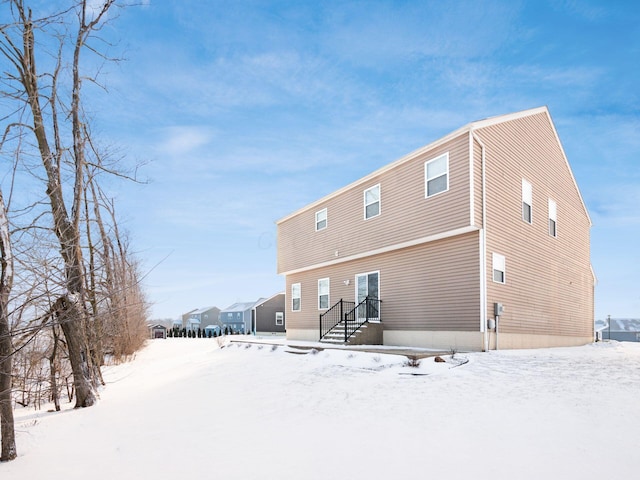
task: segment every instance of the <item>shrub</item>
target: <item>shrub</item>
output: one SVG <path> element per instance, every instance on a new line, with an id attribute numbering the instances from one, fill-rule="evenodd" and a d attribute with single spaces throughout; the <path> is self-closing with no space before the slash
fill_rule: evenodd
<path id="1" fill-rule="evenodd" d="M 419 367 L 421 361 L 415 356 L 408 356 L 406 362 L 405 360 L 404 366 L 415 368 Z"/>

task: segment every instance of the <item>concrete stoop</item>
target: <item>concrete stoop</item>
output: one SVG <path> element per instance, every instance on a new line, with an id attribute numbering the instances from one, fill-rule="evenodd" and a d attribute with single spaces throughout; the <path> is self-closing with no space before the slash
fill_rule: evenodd
<path id="1" fill-rule="evenodd" d="M 342 322 L 331 330 L 321 339 L 321 343 L 324 343 L 338 345 L 383 345 L 383 327 L 381 323 L 366 323 L 360 326 L 358 330 L 345 342 L 344 339 L 344 323 Z"/>

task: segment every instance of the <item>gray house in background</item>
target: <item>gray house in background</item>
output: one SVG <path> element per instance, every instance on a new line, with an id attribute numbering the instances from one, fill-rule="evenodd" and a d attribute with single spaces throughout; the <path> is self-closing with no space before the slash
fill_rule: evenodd
<path id="1" fill-rule="evenodd" d="M 253 331 L 252 318 L 253 307 L 259 302 L 265 299 L 261 299 L 256 302 L 238 302 L 220 311 L 219 316 L 219 323 L 222 327 L 224 332 L 225 327 L 233 333 L 249 333 Z"/>
<path id="2" fill-rule="evenodd" d="M 173 323 L 173 328 L 183 329 L 182 328 L 188 329 L 189 323 L 190 314 L 197 311 L 197 309 L 193 309 L 181 315 L 180 318 Z"/>
<path id="3" fill-rule="evenodd" d="M 285 334 L 286 330 L 285 325 L 285 292 L 274 295 L 267 299 L 262 299 L 255 303 L 253 310 L 253 314 L 252 318 L 254 319 L 252 331 L 257 335 L 270 335 Z"/>
<path id="4" fill-rule="evenodd" d="M 220 309 L 214 306 L 210 306 L 196 310 L 191 312 L 188 320 L 188 324 L 192 325 L 191 329 L 196 330 L 199 328 L 203 329 L 210 325 L 213 326 L 217 325 L 222 326 L 219 322 Z M 189 326 L 185 327 L 189 330 Z"/>
<path id="5" fill-rule="evenodd" d="M 603 340 L 608 340 L 640 342 L 640 319 L 612 319 L 610 321 L 610 329 L 607 320 L 597 320 L 595 323 L 595 329 L 599 337 Z"/>

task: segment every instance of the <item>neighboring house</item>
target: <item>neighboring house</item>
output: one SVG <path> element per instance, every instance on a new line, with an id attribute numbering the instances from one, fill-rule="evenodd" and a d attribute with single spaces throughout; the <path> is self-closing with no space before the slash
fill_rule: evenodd
<path id="1" fill-rule="evenodd" d="M 152 339 L 156 339 L 161 338 L 166 339 L 167 337 L 167 328 L 163 325 L 157 324 L 149 327 L 150 331 L 150 336 Z"/>
<path id="2" fill-rule="evenodd" d="M 594 276 L 590 262 L 590 218 L 546 106 L 472 123 L 277 221 L 278 251 L 278 273 L 286 277 L 287 338 L 317 341 L 328 330 L 322 324 L 328 317 L 353 321 L 366 320 L 381 331 L 380 340 L 383 344 L 468 350 L 579 345 L 594 341 Z"/>
<path id="3" fill-rule="evenodd" d="M 253 331 L 252 316 L 253 308 L 257 302 L 238 302 L 222 310 L 219 315 L 219 321 L 224 331 L 225 327 L 233 333 L 249 333 Z"/>
<path id="4" fill-rule="evenodd" d="M 177 330 L 181 330 L 183 327 L 183 322 L 182 318 L 180 318 L 175 320 L 174 320 L 172 325 L 172 329 Z"/>
<path id="5" fill-rule="evenodd" d="M 612 319 L 610 321 L 610 326 L 607 320 L 601 321 L 597 321 L 595 326 L 600 338 L 604 340 L 612 339 L 610 340 L 625 341 L 640 342 L 640 319 Z"/>
<path id="6" fill-rule="evenodd" d="M 190 311 L 181 315 L 181 318 L 178 326 L 177 322 L 175 323 L 174 324 L 174 328 L 178 327 L 182 329 L 187 329 L 189 325 L 189 319 L 192 313 L 198 310 L 194 309 Z"/>
<path id="7" fill-rule="evenodd" d="M 258 335 L 269 335 L 284 334 L 286 330 L 285 327 L 285 292 L 274 295 L 267 299 L 260 300 L 254 304 L 252 317 L 254 321 L 252 330 Z"/>
<path id="8" fill-rule="evenodd" d="M 222 326 L 219 322 L 219 317 L 220 309 L 214 306 L 211 306 L 192 311 L 187 322 L 188 325 L 191 325 L 191 330 L 196 330 L 199 328 L 205 328 L 208 326 L 216 326 L 214 325 Z M 187 327 L 188 331 L 189 327 Z"/>

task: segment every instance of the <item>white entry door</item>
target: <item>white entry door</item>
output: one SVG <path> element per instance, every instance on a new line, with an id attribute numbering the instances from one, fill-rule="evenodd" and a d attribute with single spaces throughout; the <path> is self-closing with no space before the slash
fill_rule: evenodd
<path id="1" fill-rule="evenodd" d="M 379 299 L 379 272 L 369 272 L 371 273 L 360 274 L 356 275 L 356 299 L 357 305 L 367 297 L 377 300 Z M 368 317 L 370 321 L 379 321 L 378 304 L 377 302 L 369 308 L 369 312 L 368 313 L 364 304 L 358 308 L 358 316 L 359 320 L 363 320 Z"/>

